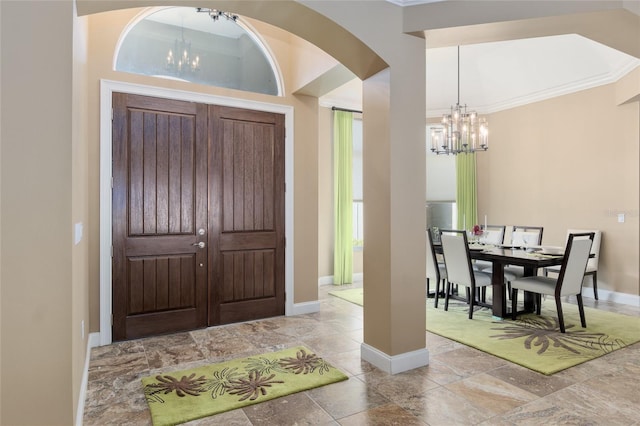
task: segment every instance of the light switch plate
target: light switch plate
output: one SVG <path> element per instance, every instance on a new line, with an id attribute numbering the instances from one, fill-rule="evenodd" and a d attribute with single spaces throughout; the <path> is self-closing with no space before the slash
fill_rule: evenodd
<path id="1" fill-rule="evenodd" d="M 624 223 L 625 221 L 625 214 L 623 213 L 619 213 L 618 216 L 618 223 Z"/>
<path id="2" fill-rule="evenodd" d="M 74 229 L 74 243 L 75 245 L 79 244 L 82 239 L 83 233 L 83 226 L 82 222 L 79 222 L 75 224 Z"/>

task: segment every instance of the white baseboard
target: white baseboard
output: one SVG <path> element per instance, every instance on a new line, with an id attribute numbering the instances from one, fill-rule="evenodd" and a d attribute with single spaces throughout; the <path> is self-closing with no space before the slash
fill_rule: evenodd
<path id="1" fill-rule="evenodd" d="M 598 288 L 599 301 L 610 301 L 616 303 L 640 307 L 640 296 L 636 295 L 629 294 L 609 291 Z M 582 292 L 583 298 L 589 298 L 594 299 L 594 295 L 592 289 L 587 287 L 583 287 Z"/>
<path id="2" fill-rule="evenodd" d="M 611 301 L 611 302 L 635 306 L 640 306 L 640 296 L 637 295 L 615 292 L 610 291 L 599 288 L 598 290 L 599 300 Z M 333 285 L 333 275 L 329 276 L 324 276 L 318 278 L 318 286 Z M 582 296 L 586 298 L 594 298 L 593 291 L 590 284 L 586 286 L 583 286 Z M 357 274 L 353 274 L 353 282 L 359 282 L 363 281 L 363 273 L 359 273 Z M 599 283 L 600 286 L 605 283 Z M 587 282 L 590 283 L 587 278 Z"/>
<path id="3" fill-rule="evenodd" d="M 94 332 L 89 334 L 89 338 L 88 343 L 89 347 L 92 348 L 100 346 L 100 333 L 98 332 Z"/>
<path id="4" fill-rule="evenodd" d="M 429 352 L 426 348 L 393 356 L 390 356 L 363 342 L 361 345 L 361 358 L 366 361 L 372 364 L 378 368 L 390 374 L 395 374 L 421 367 L 429 364 Z"/>
<path id="5" fill-rule="evenodd" d="M 333 277 L 332 275 L 330 276 L 325 276 L 319 277 L 318 281 L 318 285 L 321 286 L 325 285 L 329 285 L 333 284 Z"/>
<path id="6" fill-rule="evenodd" d="M 327 285 L 332 285 L 333 283 L 333 275 L 329 276 L 325 276 L 319 277 L 318 281 L 318 285 L 320 286 Z M 364 281 L 363 280 L 363 273 L 355 273 L 352 275 L 352 279 L 353 283 L 360 282 Z"/>
<path id="7" fill-rule="evenodd" d="M 81 383 L 80 391 L 78 397 L 75 426 L 82 426 L 88 382 L 88 372 L 90 361 L 91 348 L 99 346 L 100 340 L 100 333 L 90 333 L 87 342 L 87 348 L 85 356 L 85 360 Z"/>
<path id="8" fill-rule="evenodd" d="M 297 303 L 293 304 L 293 307 L 291 315 L 299 315 L 313 313 L 320 311 L 320 301 L 312 301 L 308 302 Z"/>

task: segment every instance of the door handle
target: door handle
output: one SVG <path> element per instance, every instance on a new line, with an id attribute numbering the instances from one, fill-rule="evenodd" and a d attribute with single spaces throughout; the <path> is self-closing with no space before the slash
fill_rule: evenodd
<path id="1" fill-rule="evenodd" d="M 200 242 L 192 244 L 193 246 L 197 246 L 199 248 L 205 248 L 205 243 L 203 242 Z"/>

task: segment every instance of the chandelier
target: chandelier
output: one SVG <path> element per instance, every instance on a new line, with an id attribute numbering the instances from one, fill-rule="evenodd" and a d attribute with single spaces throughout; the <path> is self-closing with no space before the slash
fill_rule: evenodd
<path id="1" fill-rule="evenodd" d="M 213 21 L 218 21 L 222 16 L 228 20 L 235 22 L 237 21 L 238 17 L 237 15 L 227 12 L 215 9 L 204 8 L 198 7 L 196 12 L 201 12 L 208 13 L 210 17 L 211 17 Z"/>
<path id="2" fill-rule="evenodd" d="M 458 67 L 457 71 L 458 77 L 458 96 L 456 105 L 451 107 L 450 113 L 444 114 L 441 122 L 443 126 L 439 128 L 433 128 L 431 134 L 431 151 L 437 154 L 448 154 L 471 153 L 478 151 L 486 151 L 488 148 L 488 123 L 486 118 L 481 117 L 474 111 L 467 111 L 467 105 L 460 105 L 460 49 L 459 45 L 457 49 Z"/>
<path id="3" fill-rule="evenodd" d="M 181 28 L 181 40 L 176 39 L 173 48 L 169 50 L 166 60 L 166 68 L 169 72 L 179 76 L 191 72 L 197 72 L 200 68 L 200 59 L 197 54 L 193 59 L 191 52 L 191 42 L 186 41 L 184 37 L 184 27 Z"/>

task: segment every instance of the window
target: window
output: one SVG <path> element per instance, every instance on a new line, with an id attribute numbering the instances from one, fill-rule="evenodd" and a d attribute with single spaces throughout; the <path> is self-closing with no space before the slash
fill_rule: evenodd
<path id="1" fill-rule="evenodd" d="M 191 82 L 199 84 L 222 87 L 272 95 L 282 95 L 282 90 L 275 63 L 258 37 L 239 18 L 236 21 L 223 17 L 214 21 L 207 11 L 199 11 L 195 8 L 183 7 L 155 9 L 124 32 L 116 55 L 115 70 Z"/>
<path id="2" fill-rule="evenodd" d="M 456 191 L 456 164 L 454 155 L 437 155 L 431 151 L 431 134 L 433 129 L 440 129 L 442 125 L 428 125 L 426 129 L 426 216 L 427 228 L 448 229 L 455 229 L 457 218 Z"/>
<path id="3" fill-rule="evenodd" d="M 363 127 L 361 118 L 354 118 L 353 123 L 353 186 L 353 231 L 354 247 L 363 247 L 363 156 Z"/>

